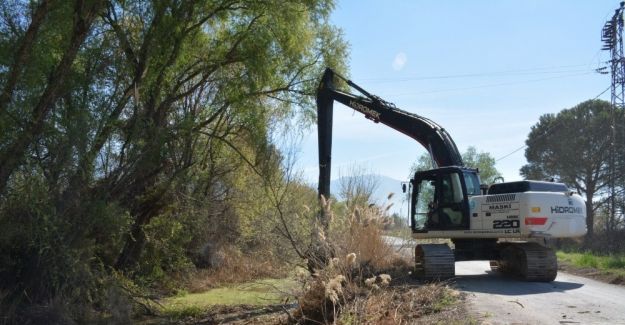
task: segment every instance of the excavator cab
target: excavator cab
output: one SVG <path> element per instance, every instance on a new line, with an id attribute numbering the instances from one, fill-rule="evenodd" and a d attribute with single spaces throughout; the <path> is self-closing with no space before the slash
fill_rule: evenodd
<path id="1" fill-rule="evenodd" d="M 473 169 L 457 167 L 444 167 L 439 169 L 417 172 L 411 182 L 413 190 L 411 194 L 411 226 L 413 232 L 421 233 L 430 231 L 461 230 L 470 229 L 470 219 L 469 196 L 480 195 L 480 182 L 477 170 Z"/>

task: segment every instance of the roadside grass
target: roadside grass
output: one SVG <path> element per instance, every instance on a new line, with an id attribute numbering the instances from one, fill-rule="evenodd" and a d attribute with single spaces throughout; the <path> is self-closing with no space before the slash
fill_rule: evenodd
<path id="1" fill-rule="evenodd" d="M 162 307 L 161 311 L 163 315 L 170 318 L 179 319 L 189 317 L 196 317 L 201 315 L 214 306 L 231 306 L 240 305 L 261 306 L 275 304 L 282 302 L 288 294 L 294 288 L 296 284 L 295 280 L 288 278 L 282 279 L 267 279 L 229 286 L 212 289 L 199 293 L 189 293 L 183 292 L 174 297 L 166 298 L 161 301 Z"/>
<path id="2" fill-rule="evenodd" d="M 587 252 L 583 253 L 575 252 L 566 252 L 558 251 L 557 256 L 559 260 L 580 268 L 592 268 L 607 273 L 615 275 L 625 276 L 625 255 L 597 255 Z"/>

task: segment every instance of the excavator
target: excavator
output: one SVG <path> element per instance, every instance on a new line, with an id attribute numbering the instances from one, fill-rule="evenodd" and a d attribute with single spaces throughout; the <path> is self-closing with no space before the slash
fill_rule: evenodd
<path id="1" fill-rule="evenodd" d="M 350 80 L 327 68 L 320 81 L 316 97 L 318 120 L 319 173 L 318 192 L 320 196 L 330 197 L 330 188 L 333 105 L 335 101 L 353 109 L 375 123 L 380 123 L 413 138 L 428 151 L 436 168 L 415 173 L 403 190 L 410 198 L 410 225 L 414 239 L 447 239 L 451 244 L 422 243 L 415 247 L 415 274 L 422 279 L 442 279 L 455 277 L 455 261 L 489 260 L 491 270 L 528 281 L 551 282 L 557 277 L 557 260 L 555 252 L 545 244 L 551 239 L 583 236 L 587 232 L 585 203 L 582 197 L 561 183 L 529 180 L 488 184 L 481 184 L 478 170 L 464 165 L 461 154 L 448 132 L 434 121 L 419 115 L 399 109 L 393 104 L 368 92 Z M 339 89 L 334 85 L 337 78 L 360 94 L 354 94 Z"/>

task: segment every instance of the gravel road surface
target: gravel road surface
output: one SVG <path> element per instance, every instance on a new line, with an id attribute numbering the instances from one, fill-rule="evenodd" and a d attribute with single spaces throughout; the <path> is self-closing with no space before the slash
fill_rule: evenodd
<path id="1" fill-rule="evenodd" d="M 565 273 L 560 271 L 555 281 L 549 283 L 527 282 L 506 277 L 490 270 L 488 261 L 471 261 L 467 262 L 455 262 L 456 278 L 450 280 L 459 290 L 467 294 L 468 310 L 483 324 L 625 324 L 625 287 L 608 284 L 590 279 Z M 414 242 L 388 236 L 384 239 L 398 250 L 410 255 L 414 247 Z"/>
<path id="2" fill-rule="evenodd" d="M 468 294 L 469 308 L 479 320 L 486 324 L 625 324 L 625 287 L 608 284 L 589 279 L 560 272 L 555 281 L 548 283 L 526 282 L 508 278 L 490 271 L 488 262 L 484 261 L 456 262 L 456 287 Z"/>

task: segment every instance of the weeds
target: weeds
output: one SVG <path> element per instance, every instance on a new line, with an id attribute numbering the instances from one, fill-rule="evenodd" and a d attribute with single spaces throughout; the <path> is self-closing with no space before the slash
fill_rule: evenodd
<path id="1" fill-rule="evenodd" d="M 431 284 L 423 286 L 402 285 L 412 266 L 392 249 L 381 237 L 384 223 L 380 209 L 373 208 L 353 209 L 347 218 L 333 218 L 328 231 L 328 235 L 323 234 L 319 237 L 327 241 L 325 245 L 331 246 L 335 256 L 329 258 L 325 266 L 317 269 L 309 276 L 303 278 L 301 291 L 297 295 L 299 309 L 294 316 L 304 323 L 319 324 L 337 323 L 342 324 L 392 324 L 410 322 L 427 315 L 437 314 L 458 302 L 458 293 L 442 284 Z M 330 211 L 329 204 L 322 199 L 322 211 Z M 447 323 L 447 320 L 441 320 L 437 323 Z M 456 321 L 461 318 L 454 316 Z"/>
<path id="2" fill-rule="evenodd" d="M 607 268 L 616 268 L 625 269 L 625 257 L 621 256 L 609 256 L 606 261 L 605 259 L 604 266 Z"/>
<path id="3" fill-rule="evenodd" d="M 193 293 L 202 292 L 215 287 L 231 284 L 242 283 L 264 278 L 281 278 L 286 276 L 288 272 L 283 263 L 280 263 L 271 256 L 263 252 L 252 252 L 245 254 L 233 247 L 228 247 L 224 249 L 224 259 L 222 264 L 218 269 L 203 270 L 199 270 L 190 276 L 187 286 L 189 292 Z"/>
<path id="4" fill-rule="evenodd" d="M 574 263 L 579 266 L 583 267 L 587 267 L 598 268 L 600 263 L 599 262 L 598 258 L 590 253 L 584 253 L 579 256 L 575 258 Z"/>
<path id="5" fill-rule="evenodd" d="M 602 281 L 614 284 L 625 284 L 625 256 L 621 255 L 607 255 L 609 256 L 595 255 L 589 252 L 583 253 L 567 253 L 560 251 L 557 253 L 558 259 L 565 263 L 562 263 L 567 271 L 580 275 L 602 280 Z"/>
<path id="6" fill-rule="evenodd" d="M 374 291 L 356 298 L 343 313 L 339 319 L 339 323 L 348 324 L 390 324 L 411 323 L 426 316 L 440 313 L 457 304 L 459 300 L 459 293 L 440 283 L 416 287 L 412 286 L 401 286 L 383 290 Z M 452 315 L 442 315 L 433 323 L 452 323 L 459 318 L 457 313 Z"/>
<path id="7" fill-rule="evenodd" d="M 625 256 L 621 255 L 596 255 L 590 252 L 580 253 L 572 253 L 558 252 L 558 258 L 564 261 L 571 263 L 577 267 L 588 268 L 593 268 L 601 270 L 618 270 L 625 271 Z"/>

